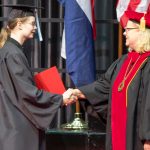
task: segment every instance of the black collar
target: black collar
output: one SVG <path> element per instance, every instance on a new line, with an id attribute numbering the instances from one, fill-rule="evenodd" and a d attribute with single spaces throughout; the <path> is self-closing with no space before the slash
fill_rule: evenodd
<path id="1" fill-rule="evenodd" d="M 8 41 L 16 45 L 18 48 L 23 50 L 23 48 L 21 44 L 17 41 L 14 39 L 10 37 L 9 37 L 7 41 Z"/>

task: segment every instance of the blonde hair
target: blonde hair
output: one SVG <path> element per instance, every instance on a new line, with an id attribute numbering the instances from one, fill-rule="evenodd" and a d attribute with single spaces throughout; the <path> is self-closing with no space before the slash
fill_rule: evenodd
<path id="1" fill-rule="evenodd" d="M 5 43 L 5 42 L 10 34 L 10 32 L 8 28 L 7 27 L 3 27 L 1 30 L 0 35 L 0 48 L 2 48 Z"/>
<path id="2" fill-rule="evenodd" d="M 16 18 L 12 20 L 10 20 L 8 21 L 7 26 L 2 28 L 0 34 L 0 47 L 1 49 L 10 35 L 12 29 L 13 30 L 16 26 L 18 21 L 25 22 L 26 21 L 28 17 L 24 17 L 22 18 Z"/>
<path id="3" fill-rule="evenodd" d="M 146 28 L 145 31 L 140 31 L 140 35 L 138 39 L 137 44 L 136 50 L 141 53 L 143 53 L 149 51 L 150 51 L 150 29 Z"/>

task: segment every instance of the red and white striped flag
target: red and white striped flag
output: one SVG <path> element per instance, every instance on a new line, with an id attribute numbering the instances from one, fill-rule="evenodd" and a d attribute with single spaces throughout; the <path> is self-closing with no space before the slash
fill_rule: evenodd
<path id="1" fill-rule="evenodd" d="M 150 0 L 118 0 L 116 8 L 118 22 L 119 21 L 124 28 L 128 20 L 124 14 L 124 13 L 126 10 L 130 10 L 138 12 L 147 12 L 148 10 L 148 8 L 150 4 Z"/>

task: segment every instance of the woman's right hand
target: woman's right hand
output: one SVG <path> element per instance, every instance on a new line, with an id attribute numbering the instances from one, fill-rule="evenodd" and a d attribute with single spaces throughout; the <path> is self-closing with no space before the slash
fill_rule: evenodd
<path id="1" fill-rule="evenodd" d="M 78 89 L 73 89 L 72 93 L 73 95 L 79 97 L 77 98 L 86 99 L 85 95 Z"/>

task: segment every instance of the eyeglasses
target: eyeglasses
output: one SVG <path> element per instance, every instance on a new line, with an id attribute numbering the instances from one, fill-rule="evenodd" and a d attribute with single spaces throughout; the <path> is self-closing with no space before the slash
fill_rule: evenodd
<path id="1" fill-rule="evenodd" d="M 29 24 L 34 27 L 36 26 L 36 23 L 34 22 L 26 22 L 26 24 Z"/>
<path id="2" fill-rule="evenodd" d="M 134 28 L 127 28 L 129 27 L 125 28 L 125 30 L 126 32 L 134 29 L 140 29 L 138 27 Z"/>

